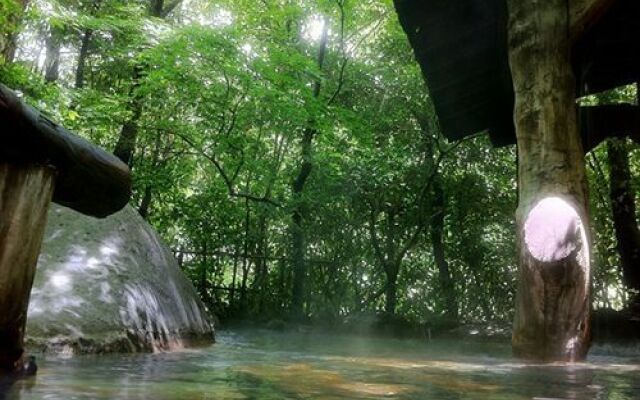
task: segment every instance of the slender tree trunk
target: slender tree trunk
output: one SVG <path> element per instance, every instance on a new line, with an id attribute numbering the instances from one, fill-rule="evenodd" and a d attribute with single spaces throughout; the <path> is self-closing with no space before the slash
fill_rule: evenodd
<path id="1" fill-rule="evenodd" d="M 152 202 L 153 196 L 153 191 L 151 183 L 147 183 L 144 189 L 144 193 L 138 210 L 139 214 L 144 218 L 142 219 L 148 220 L 149 213 Z M 160 165 L 159 164 L 161 148 L 162 135 L 158 131 L 156 134 L 154 146 L 153 150 L 152 155 L 151 165 L 153 170 L 157 169 Z"/>
<path id="2" fill-rule="evenodd" d="M 183 270 L 184 264 L 184 253 L 180 248 L 177 254 L 177 262 L 180 270 Z"/>
<path id="3" fill-rule="evenodd" d="M 93 30 L 88 28 L 83 31 L 77 62 L 75 76 L 75 88 L 80 89 L 84 87 L 85 80 L 84 76 L 85 76 L 86 61 L 89 54 L 93 34 Z M 90 7 L 91 7 L 89 11 L 90 15 L 95 16 L 100 8 L 102 0 L 93 0 Z"/>
<path id="4" fill-rule="evenodd" d="M 16 166 L 0 163 L 0 375 L 20 369 L 22 364 L 23 342 L 27 309 L 38 257 L 46 223 L 47 214 L 54 187 L 55 172 L 49 168 L 37 166 Z"/>
<path id="5" fill-rule="evenodd" d="M 4 37 L 0 43 L 1 47 L 1 53 L 4 60 L 7 64 L 13 63 L 17 50 L 17 46 L 18 32 L 12 32 Z"/>
<path id="6" fill-rule="evenodd" d="M 149 10 L 150 15 L 157 18 L 161 18 L 163 15 L 164 4 L 164 0 L 151 0 Z"/>
<path id="7" fill-rule="evenodd" d="M 229 298 L 230 296 L 229 303 L 231 308 L 235 308 L 235 295 L 237 278 L 238 266 L 239 259 L 236 254 L 233 261 L 232 283 L 231 284 L 230 293 Z"/>
<path id="8" fill-rule="evenodd" d="M 301 318 L 304 314 L 305 282 L 306 284 L 307 267 L 305 258 L 306 246 L 304 223 L 306 208 L 303 194 L 306 183 L 313 169 L 312 154 L 313 139 L 317 131 L 312 126 L 312 120 L 309 126 L 304 130 L 301 147 L 301 166 L 292 186 L 293 209 L 291 230 L 293 269 L 293 280 L 291 313 L 294 318 Z M 319 49 L 317 62 L 319 69 L 323 69 L 328 40 L 328 24 L 325 20 Z M 313 98 L 319 98 L 321 89 L 321 81 L 316 81 L 314 85 Z"/>
<path id="9" fill-rule="evenodd" d="M 124 123 L 115 148 L 113 154 L 119 158 L 131 168 L 133 163 L 133 158 L 135 151 L 138 132 L 138 122 L 142 112 L 142 108 L 141 101 L 134 100 L 135 104 L 134 103 L 132 117 Z"/>
<path id="10" fill-rule="evenodd" d="M 77 61 L 76 71 L 75 76 L 75 88 L 80 89 L 84 87 L 86 62 L 89 52 L 93 30 L 87 28 L 83 33 Z"/>
<path id="11" fill-rule="evenodd" d="M 304 228 L 303 224 L 305 208 L 304 201 L 302 197 L 305 183 L 312 170 L 311 155 L 311 151 L 313 131 L 307 128 L 302 145 L 302 157 L 303 159 L 301 169 L 293 185 L 293 200 L 295 204 L 292 218 L 293 224 L 291 229 L 292 243 L 293 279 L 291 314 L 296 318 L 302 317 L 303 313 L 303 302 L 305 289 L 306 273 L 307 275 L 306 266 L 305 253 L 306 249 Z"/>
<path id="12" fill-rule="evenodd" d="M 0 39 L 0 52 L 6 63 L 13 63 L 17 49 L 17 41 L 22 20 L 25 11 L 29 3 L 29 0 L 19 0 L 17 1 L 19 8 L 16 13 L 12 13 L 12 15 L 7 16 L 9 23 L 14 25 L 15 28 Z"/>
<path id="13" fill-rule="evenodd" d="M 386 218 L 387 230 L 385 248 L 385 257 L 381 260 L 383 264 L 386 276 L 385 299 L 385 312 L 391 316 L 395 315 L 397 302 L 397 281 L 402 261 L 402 257 L 397 255 L 396 238 L 396 210 L 390 207 L 386 212 Z"/>
<path id="14" fill-rule="evenodd" d="M 587 194 L 582 146 L 576 122 L 575 84 L 570 61 L 569 21 L 568 8 L 565 0 L 509 0 L 509 57 L 515 93 L 515 120 L 518 148 L 519 172 L 519 204 L 516 218 L 519 249 L 519 281 L 512 341 L 514 354 L 520 357 L 548 361 L 562 360 L 571 361 L 585 358 L 590 342 L 590 268 L 588 230 Z"/>
<path id="15" fill-rule="evenodd" d="M 244 235 L 243 251 L 242 274 L 241 282 L 240 301 L 240 306 L 243 313 L 247 310 L 247 284 L 250 265 L 248 255 L 249 250 L 250 232 L 250 218 L 251 212 L 249 200 L 245 198 L 245 208 Z"/>
<path id="16" fill-rule="evenodd" d="M 280 305 L 283 312 L 287 309 L 288 303 L 284 300 L 289 298 L 288 288 L 292 286 L 290 283 L 290 278 L 291 272 L 289 268 L 287 268 L 288 265 L 283 256 L 278 259 L 278 293 L 277 298 L 280 299 L 278 304 Z"/>
<path id="17" fill-rule="evenodd" d="M 145 67 L 139 64 L 134 67 L 133 78 L 133 84 L 130 95 L 131 99 L 130 105 L 131 117 L 124 123 L 119 136 L 118 141 L 113 153 L 131 168 L 136 147 L 139 128 L 139 122 L 142 112 L 144 100 L 137 90 L 140 86 L 140 83 Z M 152 0 L 149 4 L 149 10 L 150 16 L 158 18 L 163 18 L 165 14 L 164 11 L 164 0 Z"/>
<path id="18" fill-rule="evenodd" d="M 446 211 L 445 196 L 441 181 L 439 177 L 435 177 L 433 181 L 433 211 L 434 215 L 431 221 L 430 232 L 431 230 L 431 240 L 435 263 L 438 268 L 440 288 L 445 300 L 445 314 L 450 320 L 458 320 L 458 312 L 457 299 L 455 287 L 449 266 L 445 256 L 445 247 L 443 241 L 444 219 Z"/>
<path id="19" fill-rule="evenodd" d="M 204 303 L 209 305 L 208 284 L 208 269 L 207 260 L 208 262 L 207 256 L 208 248 L 206 240 L 202 247 L 202 256 L 200 272 L 199 286 L 199 290 Z"/>
<path id="20" fill-rule="evenodd" d="M 268 276 L 266 246 L 267 246 L 266 239 L 267 224 L 265 215 L 263 214 L 259 216 L 258 229 L 259 235 L 258 242 L 257 255 L 260 257 L 256 259 L 256 269 L 253 283 L 252 284 L 256 294 L 256 298 L 254 304 L 257 308 L 258 315 L 264 311 L 265 302 L 266 304 L 265 298 L 268 294 L 266 290 L 267 276 Z"/>
<path id="21" fill-rule="evenodd" d="M 55 29 L 51 27 L 51 31 L 46 40 L 46 55 L 44 65 L 45 81 L 50 83 L 55 82 L 59 79 L 60 52 L 61 42 L 61 34 Z"/>
<path id="22" fill-rule="evenodd" d="M 149 212 L 150 207 L 152 202 L 152 190 L 150 185 L 148 184 L 145 188 L 142 200 L 138 209 L 139 214 L 140 214 L 143 219 L 148 220 Z"/>
<path id="23" fill-rule="evenodd" d="M 144 99 L 139 95 L 137 90 L 140 86 L 140 81 L 143 69 L 139 66 L 134 66 L 134 82 L 130 92 L 131 100 L 130 107 L 132 115 L 123 125 L 116 145 L 113 154 L 119 158 L 131 168 L 136 147 L 138 132 L 138 123 L 142 114 L 143 102 Z"/>
<path id="24" fill-rule="evenodd" d="M 631 174 L 629 164 L 627 144 L 625 140 L 617 139 L 608 139 L 607 148 L 610 171 L 610 195 L 614 225 L 617 243 L 617 248 L 620 256 L 623 281 L 628 287 L 636 291 L 635 302 L 640 302 L 638 295 L 640 291 L 640 231 L 638 227 L 635 204 L 635 198 L 631 184 Z"/>
<path id="25" fill-rule="evenodd" d="M 385 298 L 385 311 L 387 315 L 392 316 L 396 315 L 397 301 L 397 281 L 400 265 L 393 263 L 387 263 L 385 266 L 386 279 Z"/>
<path id="26" fill-rule="evenodd" d="M 247 286 L 250 267 L 250 263 L 247 257 L 243 258 L 242 272 L 240 292 L 240 303 L 241 313 L 245 313 L 247 311 L 248 297 L 247 291 L 248 285 Z"/>
<path id="27" fill-rule="evenodd" d="M 484 255 L 478 255 L 478 257 L 474 257 L 467 260 L 467 263 L 471 272 L 473 279 L 473 283 L 477 287 L 483 286 L 483 279 L 481 274 L 480 274 L 484 260 Z M 488 298 L 483 296 L 478 296 L 477 303 L 482 311 L 485 319 L 488 320 L 492 318 L 494 313 L 493 312 Z M 470 279 L 466 281 L 468 285 L 472 284 Z"/>

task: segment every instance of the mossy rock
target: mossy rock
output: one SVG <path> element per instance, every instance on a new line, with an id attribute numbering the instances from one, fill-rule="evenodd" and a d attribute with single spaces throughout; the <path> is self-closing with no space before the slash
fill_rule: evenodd
<path id="1" fill-rule="evenodd" d="M 27 327 L 27 345 L 30 351 L 60 351 L 76 353 L 123 352 L 162 350 L 213 341 L 214 328 L 211 319 L 192 285 L 179 268 L 172 254 L 153 229 L 129 206 L 104 220 L 88 217 L 64 207 L 53 206 L 49 214 L 47 227 L 30 300 Z"/>

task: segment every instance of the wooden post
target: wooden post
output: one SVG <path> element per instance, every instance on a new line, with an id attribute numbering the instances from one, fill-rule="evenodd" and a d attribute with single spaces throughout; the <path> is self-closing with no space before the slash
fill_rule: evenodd
<path id="1" fill-rule="evenodd" d="M 54 189 L 55 172 L 52 168 L 34 165 L 17 165 L 0 163 L 0 373 L 8 373 L 16 371 L 22 367 L 23 341 L 28 303 L 37 261 L 45 228 L 47 213 Z"/>
<path id="2" fill-rule="evenodd" d="M 516 218 L 519 248 L 519 283 L 512 341 L 514 354 L 523 358 L 547 361 L 572 361 L 584 358 L 590 343 L 590 271 L 587 202 L 583 151 L 576 120 L 575 87 L 570 60 L 571 29 L 569 11 L 566 0 L 509 0 L 509 58 L 515 93 L 515 121 L 519 162 L 519 204 Z"/>

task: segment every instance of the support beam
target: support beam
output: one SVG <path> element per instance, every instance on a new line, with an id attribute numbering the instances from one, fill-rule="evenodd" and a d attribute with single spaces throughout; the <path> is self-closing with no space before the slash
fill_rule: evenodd
<path id="1" fill-rule="evenodd" d="M 131 178 L 129 168 L 114 156 L 97 147 L 52 121 L 37 110 L 27 104 L 14 92 L 0 83 L 0 160 L 14 164 L 53 165 L 58 173 L 53 200 L 57 203 L 71 208 L 82 213 L 102 218 L 122 209 L 128 202 L 131 192 Z"/>
<path id="2" fill-rule="evenodd" d="M 519 248 L 519 281 L 512 341 L 514 354 L 523 358 L 544 361 L 573 361 L 583 359 L 588 350 L 590 339 L 589 315 L 590 305 L 590 271 L 586 182 L 582 144 L 578 130 L 575 100 L 575 83 L 570 62 L 569 13 L 566 0 L 508 0 L 509 14 L 509 58 L 515 94 L 514 118 L 518 147 L 519 175 L 519 202 L 516 219 Z"/>
<path id="3" fill-rule="evenodd" d="M 55 171 L 49 167 L 34 165 L 28 166 L 22 165 L 18 166 L 0 162 L 0 375 L 20 371 L 22 367 L 23 345 L 23 338 L 26 321 L 28 303 L 37 261 L 43 237 L 47 214 L 54 188 Z"/>

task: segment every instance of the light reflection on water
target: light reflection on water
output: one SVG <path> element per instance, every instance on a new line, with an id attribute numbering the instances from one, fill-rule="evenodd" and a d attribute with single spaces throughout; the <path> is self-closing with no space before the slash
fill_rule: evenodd
<path id="1" fill-rule="evenodd" d="M 416 341 L 381 339 L 357 339 L 352 337 L 263 331 L 241 331 L 221 333 L 217 344 L 205 349 L 166 354 L 86 356 L 67 359 L 55 358 L 41 359 L 39 375 L 33 380 L 20 381 L 11 390 L 7 399 L 192 399 L 196 400 L 223 399 L 436 399 L 448 400 L 477 399 L 597 399 L 628 400 L 640 398 L 640 353 L 613 352 L 616 356 L 597 351 L 590 362 L 571 365 L 533 365 L 520 363 L 511 359 L 508 344 L 452 341 L 427 343 Z"/>

